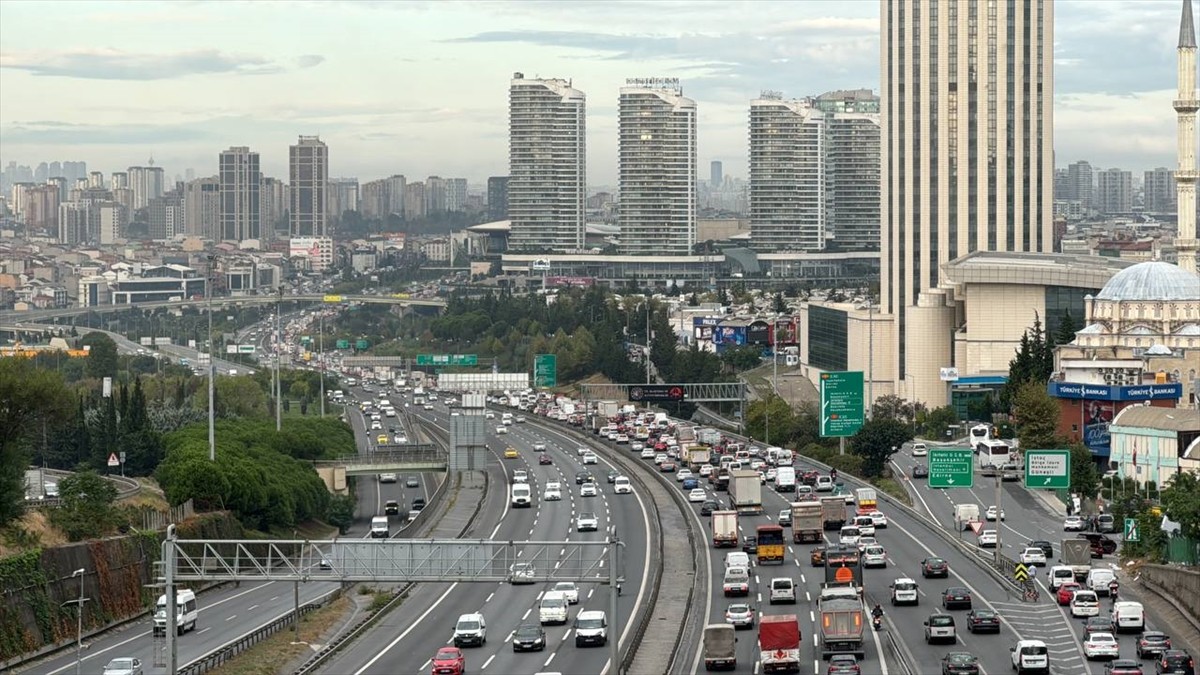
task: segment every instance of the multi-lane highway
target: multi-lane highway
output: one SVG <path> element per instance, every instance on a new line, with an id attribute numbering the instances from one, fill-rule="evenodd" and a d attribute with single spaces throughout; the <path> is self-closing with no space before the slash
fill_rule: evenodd
<path id="1" fill-rule="evenodd" d="M 580 583 L 578 604 L 570 608 L 570 619 L 565 626 L 545 626 L 548 646 L 543 652 L 513 653 L 511 635 L 522 623 L 538 624 L 538 604 L 546 586 L 487 583 L 421 584 L 400 608 L 323 667 L 323 673 L 427 673 L 436 648 L 450 643 L 458 616 L 479 611 L 486 618 L 488 641 L 483 647 L 465 649 L 469 672 L 534 673 L 548 670 L 575 673 L 605 673 L 611 671 L 609 648 L 575 647 L 572 623 L 580 610 L 609 610 L 608 585 L 601 583 Z M 489 426 L 489 445 L 499 458 L 508 447 L 518 450 L 518 459 L 497 459 L 490 471 L 502 473 L 495 485 L 505 485 L 516 469 L 527 471 L 535 499 L 532 509 L 510 509 L 506 491 L 492 489 L 478 525 L 468 536 L 505 540 L 569 541 L 602 541 L 615 532 L 625 543 L 623 565 L 626 578 L 618 604 L 618 622 L 609 617 L 610 638 L 628 639 L 631 616 L 644 599 L 644 578 L 650 564 L 647 543 L 649 526 L 647 508 L 640 494 L 614 495 L 604 476 L 612 467 L 603 462 L 588 466 L 597 477 L 598 492 L 595 497 L 582 497 L 574 475 L 583 468 L 576 443 L 564 434 L 515 423 L 508 434 L 495 435 L 494 424 Z M 575 525 L 579 513 L 593 511 L 599 521 L 597 531 L 578 532 Z M 562 485 L 562 501 L 546 501 L 540 498 L 551 481 Z M 444 426 L 448 412 L 440 402 L 433 411 L 416 411 Z M 544 466 L 538 462 L 537 444 L 543 445 L 552 463 Z M 498 495 L 503 501 L 497 505 L 492 495 Z"/>

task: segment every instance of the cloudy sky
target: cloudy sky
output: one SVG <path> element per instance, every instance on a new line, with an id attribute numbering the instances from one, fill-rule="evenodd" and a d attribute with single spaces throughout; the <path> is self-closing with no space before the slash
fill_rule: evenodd
<path id="1" fill-rule="evenodd" d="M 151 156 L 173 176 L 193 167 L 199 176 L 215 173 L 217 152 L 231 145 L 248 145 L 261 153 L 265 173 L 286 178 L 287 147 L 299 134 L 318 134 L 330 145 L 331 175 L 371 179 L 392 174 L 466 176 L 473 182 L 507 172 L 507 86 L 512 73 L 570 79 L 588 95 L 589 183 L 594 186 L 616 183 L 616 93 L 626 77 L 677 77 L 699 105 L 699 158 L 724 160 L 727 174 L 745 176 L 747 102 L 768 88 L 795 98 L 841 88 L 878 88 L 879 4 L 876 0 L 705 1 L 699 0 L 530 0 L 521 2 L 385 0 L 356 2 L 32 2 L 0 1 L 0 164 L 82 159 L 94 170 L 110 171 L 144 163 Z M 1055 145 L 1059 165 L 1086 158 L 1097 166 L 1138 170 L 1174 164 L 1175 46 L 1182 0 L 1057 0 L 1055 7 Z"/>

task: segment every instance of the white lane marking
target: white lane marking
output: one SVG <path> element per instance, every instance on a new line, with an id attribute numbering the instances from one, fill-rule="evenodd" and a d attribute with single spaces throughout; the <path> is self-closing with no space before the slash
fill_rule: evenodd
<path id="1" fill-rule="evenodd" d="M 526 620 L 531 612 L 531 608 L 526 610 L 522 617 L 522 621 Z"/>
<path id="2" fill-rule="evenodd" d="M 431 665 L 432 659 L 429 659 L 421 666 L 420 670 L 424 671 L 425 670 Z"/>
<path id="3" fill-rule="evenodd" d="M 494 592 L 493 592 L 489 594 L 485 600 L 485 603 L 490 601 L 494 596 Z"/>
<path id="4" fill-rule="evenodd" d="M 425 612 L 415 619 L 411 625 L 381 650 L 362 667 L 353 674 L 355 675 L 362 675 L 381 658 L 394 647 L 418 626 L 422 623 L 459 584 L 459 582 L 455 582 L 449 586 L 443 594 L 427 608 Z"/>
<path id="5" fill-rule="evenodd" d="M 237 615 L 235 614 L 230 616 L 225 619 L 226 622 L 233 620 L 237 618 Z"/>
<path id="6" fill-rule="evenodd" d="M 551 654 L 549 658 L 547 658 L 543 665 L 546 667 L 550 665 L 556 655 L 556 652 Z"/>
<path id="7" fill-rule="evenodd" d="M 481 669 L 486 669 L 494 659 L 496 656 L 496 654 L 493 654 L 482 664 Z"/>
<path id="8" fill-rule="evenodd" d="M 258 603 L 247 608 L 247 611 L 251 611 L 259 607 Z"/>
<path id="9" fill-rule="evenodd" d="M 564 634 L 561 641 L 564 642 L 570 637 L 571 629 L 567 629 L 567 630 Z"/>

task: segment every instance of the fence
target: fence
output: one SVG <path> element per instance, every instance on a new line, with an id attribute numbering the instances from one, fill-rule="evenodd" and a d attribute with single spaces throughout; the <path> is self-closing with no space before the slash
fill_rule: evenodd
<path id="1" fill-rule="evenodd" d="M 170 524 L 177 524 L 195 515 L 193 500 L 190 499 L 176 507 L 172 507 L 166 512 L 159 511 L 150 507 L 142 507 L 141 512 L 142 530 L 163 531 Z"/>

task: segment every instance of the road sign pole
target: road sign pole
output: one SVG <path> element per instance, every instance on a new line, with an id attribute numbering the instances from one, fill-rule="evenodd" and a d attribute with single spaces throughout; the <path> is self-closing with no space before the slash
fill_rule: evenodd
<path id="1" fill-rule="evenodd" d="M 997 511 L 996 546 L 994 556 L 994 562 L 997 567 L 1001 565 L 1002 551 L 1002 538 L 1001 533 L 1003 528 L 1002 487 L 1002 473 L 997 473 L 995 477 L 995 503 Z"/>

